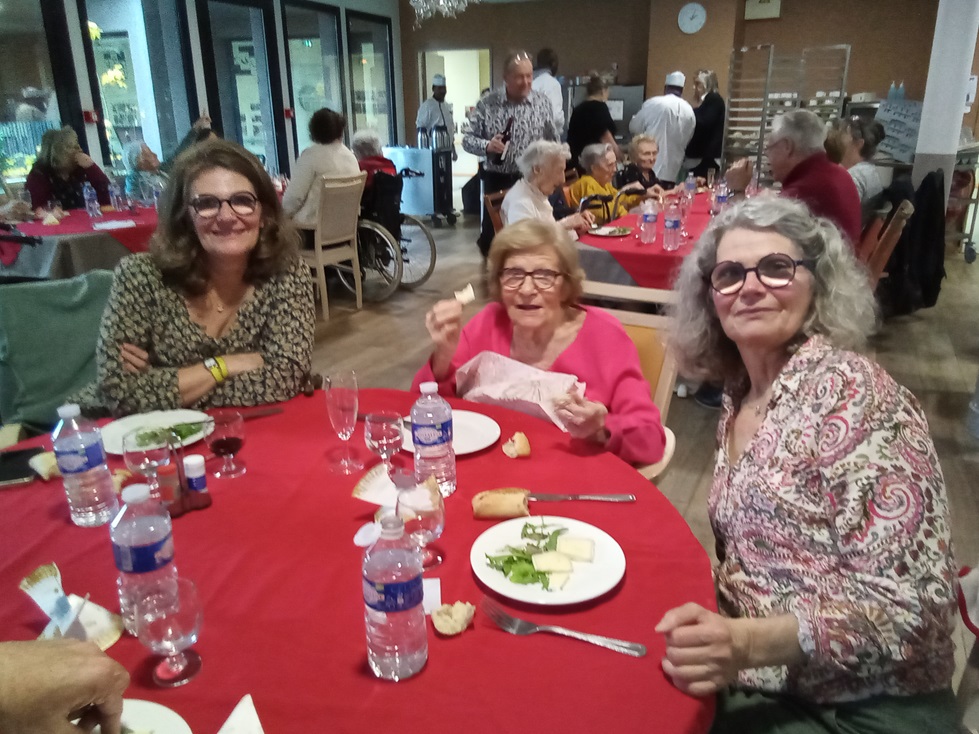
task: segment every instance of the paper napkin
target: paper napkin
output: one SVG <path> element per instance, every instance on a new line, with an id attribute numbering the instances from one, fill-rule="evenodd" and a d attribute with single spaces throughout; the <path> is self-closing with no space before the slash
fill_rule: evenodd
<path id="1" fill-rule="evenodd" d="M 264 734 L 263 728 L 258 717 L 251 695 L 247 694 L 240 700 L 229 717 L 219 730 L 218 734 Z"/>

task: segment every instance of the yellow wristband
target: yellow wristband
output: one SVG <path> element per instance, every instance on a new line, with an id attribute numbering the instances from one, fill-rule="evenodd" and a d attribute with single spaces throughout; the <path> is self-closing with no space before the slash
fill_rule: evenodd
<path id="1" fill-rule="evenodd" d="M 227 379 L 230 375 L 225 361 L 222 356 L 216 356 L 215 360 L 217 364 L 220 369 L 223 379 Z"/>
<path id="2" fill-rule="evenodd" d="M 209 358 L 203 361 L 204 366 L 208 369 L 215 381 L 215 382 L 219 384 L 223 382 L 225 378 L 217 362 L 214 358 Z"/>

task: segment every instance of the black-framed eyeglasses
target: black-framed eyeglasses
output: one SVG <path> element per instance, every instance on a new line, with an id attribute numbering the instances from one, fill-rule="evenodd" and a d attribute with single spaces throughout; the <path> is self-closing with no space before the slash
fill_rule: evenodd
<path id="1" fill-rule="evenodd" d="M 234 213 L 243 216 L 253 215 L 258 206 L 258 198 L 250 192 L 238 192 L 225 199 L 211 195 L 199 195 L 188 203 L 198 217 L 206 219 L 217 217 L 223 204 L 227 203 Z"/>
<path id="2" fill-rule="evenodd" d="M 717 263 L 705 279 L 713 290 L 722 295 L 732 295 L 740 291 L 746 280 L 748 273 L 754 272 L 760 283 L 770 289 L 786 288 L 794 279 L 797 267 L 802 266 L 812 269 L 813 261 L 805 259 L 794 259 L 789 255 L 781 253 L 772 253 L 761 258 L 754 267 L 746 267 L 741 263 L 733 261 L 725 261 Z"/>
<path id="3" fill-rule="evenodd" d="M 530 271 L 520 268 L 504 268 L 500 274 L 500 282 L 503 288 L 509 290 L 516 290 L 521 288 L 527 277 L 531 277 L 535 287 L 541 290 L 548 290 L 554 286 L 558 279 L 564 273 L 548 269 L 537 269 Z"/>

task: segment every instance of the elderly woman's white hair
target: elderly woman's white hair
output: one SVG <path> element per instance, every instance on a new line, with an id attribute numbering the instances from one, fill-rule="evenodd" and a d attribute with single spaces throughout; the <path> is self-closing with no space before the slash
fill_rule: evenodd
<path id="1" fill-rule="evenodd" d="M 683 262 L 674 288 L 679 300 L 670 310 L 673 320 L 670 341 L 682 373 L 714 381 L 739 381 L 746 376 L 745 367 L 735 344 L 724 332 L 714 308 L 708 277 L 715 265 L 718 244 L 726 233 L 735 229 L 774 232 L 790 240 L 801 249 L 804 259 L 812 263 L 813 299 L 799 335 L 787 348 L 792 350 L 813 334 L 822 334 L 837 348 L 860 350 L 878 323 L 876 302 L 864 267 L 858 262 L 836 226 L 825 218 L 813 216 L 805 204 L 789 198 L 761 195 L 732 206 L 715 219 Z"/>
<path id="2" fill-rule="evenodd" d="M 358 159 L 382 155 L 382 146 L 379 136 L 376 131 L 369 129 L 365 129 L 356 132 L 353 136 L 351 142 L 351 150 Z"/>
<path id="3" fill-rule="evenodd" d="M 544 140 L 537 140 L 528 145 L 516 162 L 517 167 L 524 179 L 531 179 L 536 169 L 542 169 L 552 158 L 559 158 L 563 161 L 570 160 L 570 152 L 567 144 Z"/>
<path id="4" fill-rule="evenodd" d="M 123 153 L 123 159 L 127 170 L 132 171 L 137 170 L 138 161 L 142 153 L 144 141 L 140 140 L 135 140 L 126 144 Z"/>
<path id="5" fill-rule="evenodd" d="M 611 144 L 607 143 L 596 143 L 584 147 L 579 157 L 579 163 L 586 172 L 590 172 L 595 163 L 605 158 L 608 152 L 613 150 Z"/>
<path id="6" fill-rule="evenodd" d="M 773 120 L 769 142 L 782 139 L 790 139 L 798 152 L 805 153 L 823 152 L 826 135 L 825 125 L 821 118 L 809 110 L 794 110 L 777 116 Z"/>

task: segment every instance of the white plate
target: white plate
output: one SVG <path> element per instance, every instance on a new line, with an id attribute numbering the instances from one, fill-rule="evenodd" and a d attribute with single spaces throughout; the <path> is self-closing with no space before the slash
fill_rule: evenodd
<path id="1" fill-rule="evenodd" d="M 490 417 L 475 412 L 463 410 L 453 410 L 453 448 L 456 456 L 474 453 L 493 445 L 501 437 L 501 429 L 498 423 Z M 410 452 L 414 451 L 411 431 L 406 422 L 404 430 L 403 450 Z"/>
<path id="2" fill-rule="evenodd" d="M 604 531 L 587 523 L 569 518 L 550 516 L 532 516 L 508 520 L 491 527 L 479 536 L 471 547 L 470 562 L 476 577 L 492 590 L 515 601 L 544 605 L 562 605 L 579 603 L 597 598 L 615 587 L 624 575 L 626 566 L 625 555 L 618 543 Z M 498 555 L 507 545 L 520 546 L 529 541 L 520 537 L 523 526 L 528 521 L 538 523 L 543 520 L 546 524 L 567 528 L 567 535 L 592 539 L 595 544 L 595 557 L 592 563 L 574 561 L 572 573 L 563 588 L 558 590 L 546 590 L 538 584 L 521 585 L 511 582 L 501 572 L 490 567 L 485 554 Z"/>
<path id="3" fill-rule="evenodd" d="M 609 237 L 623 237 L 632 233 L 633 228 L 627 227 L 616 227 L 605 225 L 607 226 L 601 226 L 590 231 L 589 234 L 598 236 Z M 626 232 L 615 232 L 619 229 L 626 229 Z"/>
<path id="4" fill-rule="evenodd" d="M 107 453 L 117 455 L 123 455 L 123 437 L 130 431 L 141 428 L 166 428 L 177 424 L 202 422 L 210 418 L 207 414 L 199 411 L 186 409 L 158 411 L 127 416 L 109 423 L 101 429 L 103 444 Z M 188 446 L 204 438 L 204 431 L 199 431 L 185 438 L 181 446 Z"/>
<path id="5" fill-rule="evenodd" d="M 167 707 L 148 701 L 132 699 L 124 699 L 123 703 L 122 724 L 136 734 L 193 734 L 191 729 L 184 719 Z M 100 734 L 100 727 L 96 727 L 92 734 Z"/>

